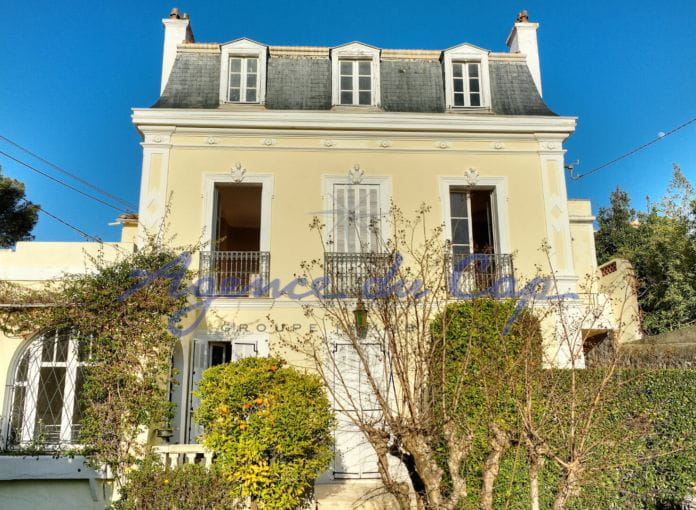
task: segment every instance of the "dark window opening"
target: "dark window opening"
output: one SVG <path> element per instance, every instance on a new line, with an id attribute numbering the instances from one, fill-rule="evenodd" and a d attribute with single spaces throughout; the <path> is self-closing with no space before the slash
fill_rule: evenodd
<path id="1" fill-rule="evenodd" d="M 261 200 L 262 186 L 251 184 L 218 184 L 215 189 L 217 200 L 217 209 L 215 213 L 215 234 L 213 250 L 218 251 L 260 251 L 261 217 Z"/>

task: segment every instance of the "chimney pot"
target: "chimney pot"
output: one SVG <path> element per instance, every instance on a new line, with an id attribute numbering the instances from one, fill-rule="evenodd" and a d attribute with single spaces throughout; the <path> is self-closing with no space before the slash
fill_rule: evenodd
<path id="1" fill-rule="evenodd" d="M 523 22 L 525 23 L 529 21 L 529 18 L 527 10 L 523 10 L 517 14 L 516 22 Z"/>
<path id="2" fill-rule="evenodd" d="M 181 17 L 181 19 L 183 19 L 188 20 L 189 18 L 189 14 L 187 13 L 183 13 Z"/>
<path id="3" fill-rule="evenodd" d="M 179 9 L 175 7 L 171 9 L 169 17 L 171 19 L 179 19 Z"/>

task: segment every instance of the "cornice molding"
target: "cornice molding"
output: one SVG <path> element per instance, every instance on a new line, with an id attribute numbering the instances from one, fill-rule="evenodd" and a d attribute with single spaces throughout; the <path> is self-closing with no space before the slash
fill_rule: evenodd
<path id="1" fill-rule="evenodd" d="M 422 114 L 383 112 L 358 113 L 323 111 L 233 111 L 178 109 L 147 109 L 133 108 L 132 120 L 141 133 L 163 126 L 214 128 L 300 130 L 419 132 L 454 133 L 463 132 L 516 133 L 538 133 L 543 135 L 556 134 L 553 141 L 562 141 L 575 130 L 576 117 L 510 116 L 433 114 Z"/>

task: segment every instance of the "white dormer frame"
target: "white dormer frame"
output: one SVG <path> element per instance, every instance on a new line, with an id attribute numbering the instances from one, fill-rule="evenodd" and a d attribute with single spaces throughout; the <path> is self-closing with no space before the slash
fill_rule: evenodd
<path id="1" fill-rule="evenodd" d="M 332 83 L 332 105 L 336 106 L 340 106 L 340 68 L 339 64 L 341 60 L 367 60 L 371 62 L 371 87 L 372 94 L 370 106 L 380 106 L 381 91 L 380 88 L 380 59 L 381 49 L 358 42 L 352 42 L 331 49 Z"/>
<path id="2" fill-rule="evenodd" d="M 474 110 L 489 109 L 491 106 L 491 101 L 489 67 L 489 50 L 484 49 L 468 43 L 464 43 L 451 48 L 443 52 L 443 62 L 445 78 L 445 92 L 446 108 L 449 110 Z M 453 77 L 453 63 L 480 63 L 481 99 L 481 105 L 473 107 L 467 106 L 454 106 Z"/>
<path id="3" fill-rule="evenodd" d="M 266 82 L 266 74 L 268 47 L 255 41 L 245 38 L 241 38 L 220 45 L 221 55 L 220 78 L 219 99 L 221 104 L 227 103 L 234 104 L 265 104 Z M 257 79 L 257 100 L 252 103 L 241 103 L 228 101 L 229 61 L 231 57 L 254 57 L 258 58 Z"/>

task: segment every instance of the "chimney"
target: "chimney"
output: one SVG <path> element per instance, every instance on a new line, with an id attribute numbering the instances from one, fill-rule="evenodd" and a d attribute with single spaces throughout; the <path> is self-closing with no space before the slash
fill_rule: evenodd
<path id="1" fill-rule="evenodd" d="M 190 21 L 187 14 L 180 16 L 178 8 L 173 8 L 170 13 L 169 18 L 161 20 L 165 28 L 163 55 L 161 87 L 160 94 L 162 93 L 166 85 L 176 57 L 178 44 L 185 42 L 194 42 L 194 38 L 190 25 Z"/>
<path id="2" fill-rule="evenodd" d="M 540 95 L 542 95 L 541 77 L 537 39 L 537 31 L 539 23 L 529 23 L 527 10 L 523 10 L 517 16 L 516 21 L 506 42 L 510 52 L 517 52 L 525 54 L 528 68 Z"/>

